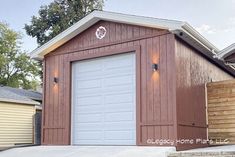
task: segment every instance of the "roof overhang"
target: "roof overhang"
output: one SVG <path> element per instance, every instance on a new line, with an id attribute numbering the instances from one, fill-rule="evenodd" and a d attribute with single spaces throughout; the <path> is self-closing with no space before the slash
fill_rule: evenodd
<path id="1" fill-rule="evenodd" d="M 21 104 L 34 105 L 40 105 L 40 103 L 32 100 L 33 101 L 28 101 L 24 100 L 26 101 L 20 100 L 10 99 L 4 98 L 0 98 L 0 102 L 5 102 L 16 103 Z"/>
<path id="2" fill-rule="evenodd" d="M 115 22 L 141 26 L 155 28 L 168 30 L 173 33 L 179 35 L 179 32 L 182 32 L 191 37 L 199 44 L 207 49 L 211 51 L 219 51 L 218 49 L 207 40 L 191 26 L 188 23 L 179 21 L 162 19 L 139 16 L 117 13 L 101 11 L 93 11 L 93 12 L 89 14 L 73 25 L 52 39 L 40 47 L 36 49 L 31 53 L 31 57 L 37 59 L 43 59 L 44 55 L 48 54 L 49 53 L 65 43 L 91 26 L 101 20 Z"/>
<path id="3" fill-rule="evenodd" d="M 141 26 L 153 28 L 164 29 L 169 31 L 173 33 L 180 38 L 201 52 L 208 57 L 225 70 L 226 70 L 235 76 L 235 71 L 229 66 L 225 65 L 218 59 L 212 57 L 220 51 L 198 32 L 186 22 L 171 20 L 162 19 L 147 17 L 131 15 L 102 11 L 94 11 L 89 14 L 73 25 L 49 41 L 40 47 L 31 52 L 31 57 L 38 60 L 43 60 L 44 56 L 54 50 L 68 41 L 88 28 L 96 23 L 101 20 L 128 24 Z"/>
<path id="4" fill-rule="evenodd" d="M 103 11 L 93 11 L 93 12 L 89 14 L 73 25 L 52 39 L 40 47 L 31 52 L 31 57 L 37 59 L 43 59 L 44 56 L 65 43 L 88 28 L 96 23 L 101 20 L 115 22 L 142 26 L 156 28 L 170 30 L 176 30 L 181 28 L 181 27 L 184 23 L 179 21 L 167 20 L 139 16 L 122 14 L 120 13 L 107 12 Z"/>
<path id="5" fill-rule="evenodd" d="M 235 53 L 235 43 L 231 45 L 220 51 L 218 52 L 220 53 L 216 54 L 216 56 L 215 57 L 219 59 L 223 60 L 227 57 Z"/>

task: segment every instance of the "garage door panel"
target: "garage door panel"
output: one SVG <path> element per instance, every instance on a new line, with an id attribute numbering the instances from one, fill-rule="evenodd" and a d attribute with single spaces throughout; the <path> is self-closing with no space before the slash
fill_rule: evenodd
<path id="1" fill-rule="evenodd" d="M 100 89 L 101 85 L 102 81 L 101 83 L 102 80 L 101 79 L 97 79 L 95 80 L 87 80 L 79 81 L 79 84 L 75 87 L 78 89 L 83 89 L 98 88 L 99 87 Z"/>
<path id="2" fill-rule="evenodd" d="M 115 104 L 109 104 L 104 106 L 104 112 L 122 112 L 133 111 L 133 104 L 131 103 L 119 103 Z"/>
<path id="3" fill-rule="evenodd" d="M 101 113 L 106 112 L 104 113 L 123 112 L 132 112 L 133 110 L 133 104 L 131 103 L 120 103 L 116 104 L 112 104 L 104 105 L 104 107 L 101 107 L 100 104 L 94 105 L 79 105 L 76 107 L 77 111 L 78 112 L 82 114 L 86 114 L 85 113 L 89 114 L 94 113 Z"/>
<path id="4" fill-rule="evenodd" d="M 114 88 L 115 87 L 111 87 L 113 86 L 103 88 L 102 92 L 105 94 L 110 94 L 108 95 L 112 94 L 116 94 L 129 93 L 133 93 L 135 89 L 134 89 L 133 85 L 128 85 L 128 84 L 126 85 L 119 85 Z"/>
<path id="5" fill-rule="evenodd" d="M 100 71 L 95 71 L 91 72 L 88 72 L 78 73 L 74 79 L 76 79 L 76 81 L 80 81 L 89 80 L 101 79 L 103 77 L 100 75 Z"/>
<path id="6" fill-rule="evenodd" d="M 104 143 L 102 139 L 94 139 L 96 140 L 92 139 L 93 140 L 89 139 L 83 139 L 85 140 L 81 139 L 75 139 L 75 141 L 79 141 L 79 145 L 104 145 Z"/>
<path id="7" fill-rule="evenodd" d="M 78 88 L 76 89 L 81 89 L 77 91 L 77 97 L 84 97 L 89 96 L 91 97 L 97 95 L 97 93 L 108 94 L 114 94 L 132 92 L 130 93 L 134 92 L 134 86 L 127 83 L 119 84 L 115 84 L 115 82 L 109 83 L 110 80 L 105 83 L 104 84 L 102 89 L 100 83 L 100 82 L 96 84 L 95 83 L 91 84 L 88 85 L 90 86 L 89 88 L 87 87 L 81 86 Z M 105 79 L 104 83 L 106 81 Z M 94 87 L 91 87 L 92 85 Z"/>
<path id="8" fill-rule="evenodd" d="M 103 75 L 107 77 L 107 78 L 110 77 L 123 76 L 132 74 L 133 75 L 134 74 L 133 69 L 132 67 L 127 67 L 129 68 L 122 68 L 108 69 L 103 72 Z"/>
<path id="9" fill-rule="evenodd" d="M 100 104 L 96 105 L 78 105 L 76 108 L 78 113 L 79 111 L 80 114 L 84 114 L 89 113 L 87 114 L 91 113 L 89 114 L 96 113 L 103 113 L 104 110 L 103 109 Z"/>
<path id="10" fill-rule="evenodd" d="M 120 140 L 133 140 L 136 138 L 134 137 L 133 136 L 133 131 L 131 130 L 129 131 L 105 131 L 105 139 L 108 140 L 114 140 L 112 139 L 117 140 L 117 139 Z"/>
<path id="11" fill-rule="evenodd" d="M 129 74 L 133 75 L 134 74 L 133 69 L 132 67 L 125 68 L 121 67 L 122 68 L 108 69 L 102 72 L 102 74 L 101 76 L 100 71 L 86 72 L 78 73 L 75 79 L 78 81 L 92 80 L 101 79 L 105 76 L 106 78 L 111 77 L 122 76 L 131 75 Z"/>
<path id="12" fill-rule="evenodd" d="M 133 100 L 133 94 L 131 92 L 127 92 L 129 93 L 117 94 L 109 95 L 105 96 L 104 100 L 106 104 L 110 104 L 115 103 L 115 104 L 120 103 L 131 103 L 135 100 Z"/>
<path id="13" fill-rule="evenodd" d="M 124 139 L 120 140 L 116 140 L 112 139 L 110 140 L 106 140 L 104 141 L 105 145 L 122 145 L 120 146 L 125 145 L 135 145 L 136 144 L 135 140 L 122 140 Z M 124 143 L 129 143 L 127 144 L 122 144 Z"/>
<path id="14" fill-rule="evenodd" d="M 103 115 L 101 114 L 92 113 L 88 114 L 81 114 L 81 113 L 75 117 L 77 117 L 76 121 L 79 123 L 82 122 L 101 122 L 103 118 Z"/>
<path id="15" fill-rule="evenodd" d="M 105 122 L 103 126 L 103 129 L 106 130 L 132 130 L 132 132 L 135 128 L 136 127 L 135 124 L 134 125 L 132 121 L 122 121 L 120 122 Z"/>
<path id="16" fill-rule="evenodd" d="M 134 119 L 134 113 L 132 112 L 119 112 L 115 113 L 106 113 L 105 116 L 104 120 L 107 122 L 108 121 L 116 122 L 123 121 L 133 121 Z"/>
<path id="17" fill-rule="evenodd" d="M 135 53 L 129 53 L 125 54 L 104 57 L 90 60 L 86 60 L 73 63 L 72 68 L 72 85 L 73 89 L 72 94 L 72 143 L 80 145 L 136 145 L 136 100 L 135 59 Z"/>
<path id="18" fill-rule="evenodd" d="M 102 105 L 102 99 L 101 95 L 96 95 L 92 97 L 86 97 L 88 96 L 84 97 L 78 97 L 78 95 L 73 96 L 75 97 L 74 103 L 76 103 L 76 106 L 91 105 Z M 73 109 L 76 110 L 76 107 Z"/>
<path id="19" fill-rule="evenodd" d="M 101 63 L 97 60 L 86 60 L 79 62 L 75 63 L 76 69 L 75 69 L 77 73 L 82 73 L 89 72 L 98 71 L 102 70 L 102 63 Z M 79 66 L 76 66 L 76 64 L 79 64 Z"/>
<path id="20" fill-rule="evenodd" d="M 104 70 L 109 69 L 124 67 L 134 66 L 133 65 L 133 61 L 134 59 L 132 54 L 127 54 L 125 55 L 121 55 L 113 57 L 107 58 L 104 60 Z M 119 64 L 114 64 L 114 63 L 118 63 Z"/>
<path id="21" fill-rule="evenodd" d="M 104 79 L 104 87 L 116 86 L 121 85 L 131 84 L 133 81 L 133 76 L 131 75 L 127 75 L 123 76 L 109 77 L 108 77 Z"/>
<path id="22" fill-rule="evenodd" d="M 81 139 L 82 140 L 101 140 L 103 137 L 103 132 L 101 131 L 78 131 L 76 132 L 80 135 L 76 137 L 77 140 Z"/>
<path id="23" fill-rule="evenodd" d="M 103 92 L 101 88 L 88 88 L 90 89 L 85 89 L 78 91 L 77 92 L 77 96 L 76 94 L 77 98 L 81 98 L 88 97 L 97 96 L 97 93 L 102 93 Z"/>
<path id="24" fill-rule="evenodd" d="M 102 123 L 94 123 L 90 122 L 92 123 L 78 123 L 74 125 L 76 127 L 75 131 L 77 132 L 78 131 L 102 131 L 104 128 Z"/>

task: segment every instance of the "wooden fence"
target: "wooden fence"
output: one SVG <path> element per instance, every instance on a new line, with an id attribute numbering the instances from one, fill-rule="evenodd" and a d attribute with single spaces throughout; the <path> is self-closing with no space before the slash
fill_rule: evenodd
<path id="1" fill-rule="evenodd" d="M 213 140 L 212 146 L 213 145 L 234 144 L 235 144 L 235 80 L 230 80 L 226 81 L 208 83 L 207 86 L 207 96 L 208 124 L 208 133 L 209 139 Z"/>

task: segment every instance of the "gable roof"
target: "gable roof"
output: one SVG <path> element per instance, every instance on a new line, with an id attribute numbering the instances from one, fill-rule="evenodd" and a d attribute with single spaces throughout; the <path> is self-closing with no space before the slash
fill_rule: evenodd
<path id="1" fill-rule="evenodd" d="M 40 103 L 31 99 L 27 97 L 16 93 L 11 90 L 7 89 L 7 87 L 1 86 L 0 87 L 0 101 L 3 102 L 7 102 L 18 103 L 23 104 L 36 105 L 40 105 Z"/>
<path id="2" fill-rule="evenodd" d="M 93 12 L 89 14 L 73 25 L 40 47 L 34 50 L 31 54 L 32 58 L 42 59 L 44 55 L 45 55 L 52 51 L 71 39 L 85 30 L 97 22 L 101 20 L 109 21 L 128 24 L 143 26 L 148 27 L 168 30 L 174 33 L 177 33 L 177 31 L 181 31 L 192 36 L 194 38 L 208 49 L 217 51 L 216 47 L 210 43 L 202 36 L 187 23 L 185 22 L 173 20 L 168 20 L 164 19 L 154 18 L 139 16 L 117 13 L 102 11 L 93 11 Z"/>
<path id="3" fill-rule="evenodd" d="M 219 49 L 217 48 L 211 43 L 192 27 L 186 22 L 171 20 L 155 18 L 146 17 L 140 16 L 130 15 L 119 13 L 110 12 L 102 11 L 94 11 L 89 14 L 73 25 L 49 41 L 40 47 L 31 52 L 31 57 L 38 60 L 43 60 L 44 56 L 62 45 L 94 24 L 101 20 L 113 22 L 122 23 L 141 26 L 168 30 L 195 48 L 205 56 L 217 65 L 231 74 L 235 76 L 235 72 L 230 66 L 226 66 L 223 62 L 213 56 L 218 53 Z"/>

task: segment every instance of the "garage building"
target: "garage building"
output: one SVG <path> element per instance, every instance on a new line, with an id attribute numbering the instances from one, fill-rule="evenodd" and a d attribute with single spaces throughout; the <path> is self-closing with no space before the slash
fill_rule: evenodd
<path id="1" fill-rule="evenodd" d="M 100 11 L 94 11 L 48 42 L 32 52 L 32 57 L 39 60 L 43 60 L 44 70 L 44 88 L 43 111 L 42 143 L 46 145 L 148 145 L 159 146 L 158 140 L 167 140 L 176 141 L 180 139 L 207 139 L 206 102 L 205 82 L 232 79 L 235 75 L 234 69 L 213 57 L 219 50 L 209 42 L 187 23 L 179 21 L 152 18 Z M 206 146 L 202 143 L 180 143 L 174 142 L 173 144 L 178 150 Z M 166 146 L 172 146 L 171 143 L 162 143 Z"/>

